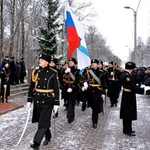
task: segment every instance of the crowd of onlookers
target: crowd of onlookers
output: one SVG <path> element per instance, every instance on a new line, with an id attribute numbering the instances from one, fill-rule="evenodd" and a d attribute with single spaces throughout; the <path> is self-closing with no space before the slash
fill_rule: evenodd
<path id="1" fill-rule="evenodd" d="M 140 68 L 136 68 L 133 73 L 133 75 L 137 84 L 140 86 L 142 85 L 140 84 L 144 84 L 146 86 L 150 86 L 150 67 L 145 68 L 147 67 L 138 67 Z"/>
<path id="2" fill-rule="evenodd" d="M 20 84 L 21 82 L 21 84 L 24 83 L 24 79 L 26 75 L 26 68 L 24 60 L 24 58 L 20 58 L 19 60 L 19 58 L 15 59 L 15 57 L 13 57 L 5 56 L 0 63 L 0 70 L 1 70 L 6 66 L 4 65 L 8 64 L 9 72 L 9 81 L 10 85 Z"/>

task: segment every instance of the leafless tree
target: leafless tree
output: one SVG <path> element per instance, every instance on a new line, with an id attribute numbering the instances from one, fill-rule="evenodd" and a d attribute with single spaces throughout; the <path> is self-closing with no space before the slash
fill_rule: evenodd
<path id="1" fill-rule="evenodd" d="M 0 59 L 4 58 L 3 57 L 3 38 L 4 28 L 3 15 L 3 0 L 0 0 Z"/>

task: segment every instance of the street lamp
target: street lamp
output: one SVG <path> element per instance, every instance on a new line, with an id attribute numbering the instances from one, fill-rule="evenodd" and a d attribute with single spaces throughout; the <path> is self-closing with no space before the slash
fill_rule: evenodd
<path id="1" fill-rule="evenodd" d="M 129 53 L 129 57 L 128 58 L 130 62 L 131 56 L 130 58 L 131 51 L 129 47 L 127 45 L 126 47 L 128 48 Z"/>
<path id="2" fill-rule="evenodd" d="M 136 25 L 137 19 L 136 20 L 137 16 L 137 11 L 136 11 L 132 8 L 128 6 L 123 7 L 126 9 L 129 9 L 133 11 L 134 19 L 134 50 L 136 53 L 136 35 L 137 31 L 136 27 L 137 23 Z"/>

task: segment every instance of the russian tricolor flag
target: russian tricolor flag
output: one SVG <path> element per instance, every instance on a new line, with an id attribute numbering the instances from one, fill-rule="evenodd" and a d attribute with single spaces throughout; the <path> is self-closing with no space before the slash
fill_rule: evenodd
<path id="1" fill-rule="evenodd" d="M 69 58 L 73 56 L 72 55 L 74 51 L 80 44 L 80 39 L 77 32 L 75 25 L 75 21 L 76 19 L 74 15 L 70 9 L 68 2 L 66 0 L 65 13 L 65 24 L 66 36 L 68 44 L 68 56 Z"/>
<path id="2" fill-rule="evenodd" d="M 88 66 L 90 66 L 91 61 L 89 55 L 86 45 L 84 37 L 85 35 L 85 31 L 83 27 L 83 26 L 80 21 L 71 11 L 69 6 L 68 1 L 66 1 L 65 22 L 65 26 L 66 30 L 67 40 L 69 45 L 68 56 L 69 58 L 73 56 L 72 55 L 75 49 L 77 48 L 77 57 L 78 65 L 78 69 L 82 70 Z"/>

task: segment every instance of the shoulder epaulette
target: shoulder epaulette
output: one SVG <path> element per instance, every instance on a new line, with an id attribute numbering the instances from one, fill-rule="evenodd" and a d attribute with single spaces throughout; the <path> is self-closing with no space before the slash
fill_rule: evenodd
<path id="1" fill-rule="evenodd" d="M 50 67 L 50 69 L 56 72 L 59 72 L 57 70 Z"/>
<path id="2" fill-rule="evenodd" d="M 38 76 L 38 71 L 39 67 L 38 69 L 34 69 L 32 72 L 32 81 L 35 82 L 37 80 Z"/>
<path id="3" fill-rule="evenodd" d="M 99 69 L 99 71 L 104 72 L 103 70 Z"/>
<path id="4" fill-rule="evenodd" d="M 39 67 L 34 68 L 37 69 L 39 69 Z"/>

